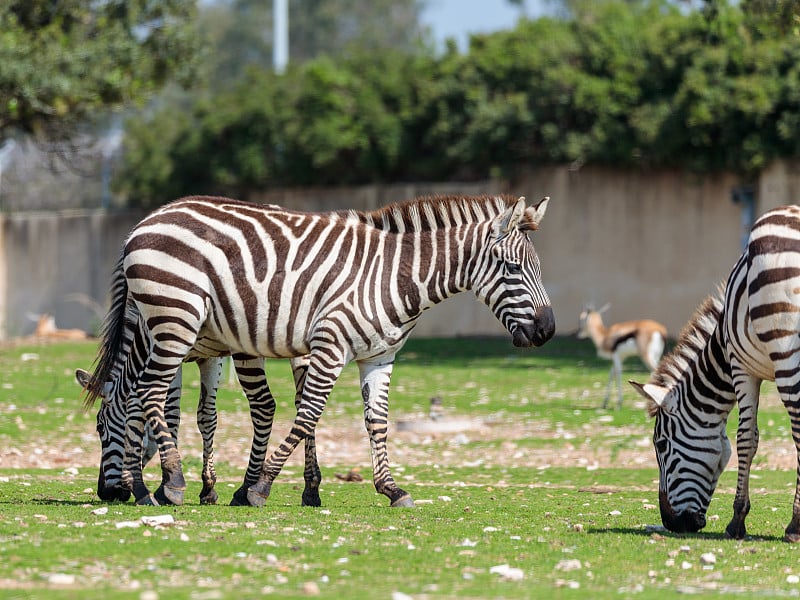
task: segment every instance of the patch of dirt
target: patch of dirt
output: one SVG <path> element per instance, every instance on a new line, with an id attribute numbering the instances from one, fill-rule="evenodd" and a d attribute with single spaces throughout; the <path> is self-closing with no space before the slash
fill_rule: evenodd
<path id="1" fill-rule="evenodd" d="M 578 467 L 590 469 L 610 467 L 657 469 L 649 428 L 596 426 L 586 422 L 580 430 L 561 430 L 539 421 L 502 419 L 479 421 L 452 416 L 450 422 L 460 421 L 471 424 L 467 428 L 433 427 L 426 415 L 405 415 L 404 422 L 415 419 L 423 426 L 398 428 L 393 422 L 389 437 L 389 457 L 393 465 L 409 467 L 436 464 L 451 467 L 473 467 L 485 464 L 504 467 Z M 0 448 L 0 468 L 85 468 L 99 465 L 99 443 L 94 432 L 89 430 L 61 439 L 47 440 L 47 445 L 38 444 L 33 435 L 29 444 Z M 323 418 L 317 430 L 318 457 L 322 465 L 370 469 L 372 465 L 368 436 L 360 419 L 329 415 Z M 248 412 L 227 412 L 220 420 L 215 447 L 216 462 L 246 469 L 252 433 Z M 797 461 L 792 439 L 761 441 L 754 469 L 794 469 Z M 202 441 L 193 414 L 184 414 L 180 432 L 180 448 L 183 456 L 201 460 Z M 276 419 L 270 444 L 271 451 L 287 435 L 292 422 Z M 303 453 L 299 448 L 288 460 L 287 465 L 302 465 Z M 735 448 L 728 469 L 736 469 L 737 462 Z"/>

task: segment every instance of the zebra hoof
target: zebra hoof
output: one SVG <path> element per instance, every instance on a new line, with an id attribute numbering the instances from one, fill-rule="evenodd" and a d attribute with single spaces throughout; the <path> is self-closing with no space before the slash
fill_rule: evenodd
<path id="1" fill-rule="evenodd" d="M 252 489 L 252 488 L 247 491 L 247 500 L 250 505 L 256 507 L 263 507 L 266 503 L 268 496 L 263 495 Z"/>
<path id="2" fill-rule="evenodd" d="M 247 502 L 252 506 L 264 506 L 267 502 L 267 498 L 269 498 L 269 485 L 260 485 L 257 483 L 251 486 L 247 491 Z"/>
<path id="3" fill-rule="evenodd" d="M 136 505 L 141 506 L 158 506 L 160 505 L 158 501 L 153 494 L 149 494 L 136 501 Z"/>
<path id="4" fill-rule="evenodd" d="M 784 536 L 784 541 L 791 543 L 800 543 L 800 533 L 791 533 L 787 531 Z"/>
<path id="5" fill-rule="evenodd" d="M 413 508 L 416 506 L 413 500 L 409 494 L 405 494 L 393 502 L 389 505 L 393 508 Z"/>
<path id="6" fill-rule="evenodd" d="M 230 506 L 250 506 L 248 499 L 247 492 L 244 487 L 240 487 L 234 494 L 230 502 Z"/>
<path id="7" fill-rule="evenodd" d="M 302 497 L 301 506 L 318 507 L 322 505 L 320 497 L 318 491 L 308 492 L 303 492 Z"/>
<path id="8" fill-rule="evenodd" d="M 156 500 L 162 505 L 166 505 L 170 504 L 178 506 L 182 505 L 184 500 L 184 490 L 180 490 L 163 485 L 158 488 L 154 494 Z"/>
<path id="9" fill-rule="evenodd" d="M 217 504 L 218 500 L 218 495 L 215 490 L 211 490 L 209 493 L 200 496 L 200 505 L 213 505 Z"/>

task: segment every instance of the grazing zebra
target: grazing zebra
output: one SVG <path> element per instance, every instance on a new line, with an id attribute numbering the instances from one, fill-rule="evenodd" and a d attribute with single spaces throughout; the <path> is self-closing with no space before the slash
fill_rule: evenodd
<path id="1" fill-rule="evenodd" d="M 672 354 L 662 362 L 648 384 L 633 384 L 649 401 L 649 412 L 656 418 L 653 437 L 660 474 L 659 497 L 662 520 L 667 529 L 678 532 L 694 532 L 705 526 L 707 509 L 718 480 L 728 461 L 731 452 L 725 429 L 729 413 L 737 400 L 740 414 L 737 436 L 738 476 L 732 519 L 726 528 L 726 535 L 739 540 L 746 536 L 745 519 L 750 509 L 749 490 L 749 472 L 758 444 L 757 414 L 761 381 L 774 380 L 792 422 L 792 434 L 798 454 L 797 479 L 792 518 L 785 531 L 785 541 L 800 542 L 800 296 L 800 206 L 786 206 L 766 212 L 754 224 L 746 248 L 729 276 L 723 297 L 713 296 L 701 306 Z"/>
<path id="2" fill-rule="evenodd" d="M 527 208 L 524 198 L 482 196 L 425 198 L 369 212 L 306 213 L 218 198 L 192 197 L 179 200 L 152 213 L 136 226 L 127 239 L 112 284 L 112 305 L 105 323 L 96 370 L 90 382 L 86 405 L 91 405 L 108 380 L 121 343 L 126 303 L 134 302 L 142 318 L 133 344 L 147 356 L 138 376 L 117 378 L 122 384 L 109 395 L 116 400 L 128 397 L 124 381 L 137 381 L 136 393 L 130 396 L 123 480 L 139 504 L 152 501 L 141 475 L 141 443 L 145 417 L 153 429 L 160 451 L 163 475 L 160 493 L 168 502 L 181 503 L 185 486 L 179 454 L 164 421 L 164 402 L 169 385 L 184 359 L 228 353 L 273 357 L 310 356 L 296 418 L 288 436 L 264 463 L 259 480 L 246 493 L 250 504 L 263 505 L 282 466 L 301 440 L 313 435 L 331 389 L 345 365 L 355 359 L 359 368 L 366 426 L 372 447 L 374 487 L 395 506 L 413 506 L 413 500 L 392 479 L 387 453 L 388 389 L 395 356 L 424 311 L 460 291 L 473 290 L 509 331 L 516 346 L 542 345 L 556 330 L 552 309 L 541 281 L 539 259 L 526 233 L 538 228 L 549 199 Z M 106 420 L 107 404 L 101 404 L 98 420 Z"/>
<path id="3" fill-rule="evenodd" d="M 244 483 L 234 494 L 231 505 L 247 504 L 246 490 L 257 480 L 267 449 L 275 413 L 275 400 L 270 391 L 263 368 L 263 358 L 235 357 L 233 363 L 238 379 L 248 399 L 253 427 L 253 441 Z M 203 459 L 201 504 L 215 504 L 219 498 L 214 488 L 216 481 L 213 443 L 217 425 L 216 394 L 222 367 L 222 357 L 210 357 L 197 359 L 201 380 L 197 414 L 197 425 L 203 439 Z M 127 501 L 131 492 L 120 484 L 124 451 L 126 412 L 124 402 L 110 406 L 105 422 L 98 421 L 98 432 L 103 450 L 103 461 L 100 467 L 97 490 L 98 496 L 105 501 Z M 306 440 L 306 465 L 305 472 L 306 486 L 303 493 L 303 505 L 319 506 L 321 502 L 319 496 L 320 472 L 317 462 L 315 441 L 313 437 Z M 182 369 L 178 371 L 169 388 L 165 405 L 165 419 L 172 436 L 176 443 L 180 416 L 180 404 Z M 111 381 L 119 377 L 132 346 L 138 314 L 134 307 L 129 307 L 122 347 L 111 373 Z M 291 360 L 296 389 L 301 390 L 308 361 L 306 357 L 298 357 Z M 145 431 L 147 443 L 143 442 L 142 465 L 146 465 L 158 449 L 148 426 Z M 77 369 L 75 377 L 85 390 L 90 385 L 91 375 L 83 369 Z M 138 364 L 143 364 L 143 357 L 136 357 Z M 105 389 L 109 389 L 114 383 L 107 383 Z M 296 403 L 301 398 L 297 392 Z"/>

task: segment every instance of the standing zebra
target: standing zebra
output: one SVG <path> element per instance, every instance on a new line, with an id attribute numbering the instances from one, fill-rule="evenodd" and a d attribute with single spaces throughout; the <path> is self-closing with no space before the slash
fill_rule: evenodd
<path id="1" fill-rule="evenodd" d="M 257 480 L 265 457 L 274 419 L 276 403 L 267 382 L 262 359 L 238 356 L 233 359 L 234 369 L 248 400 L 253 428 L 253 437 L 250 456 L 243 485 L 235 492 L 231 504 L 237 505 L 247 504 L 247 488 Z M 213 444 L 217 425 L 216 394 L 222 367 L 222 357 L 197 358 L 200 375 L 200 394 L 197 410 L 197 424 L 203 440 L 203 459 L 201 504 L 215 504 L 219 498 L 215 490 L 216 479 Z M 126 403 L 119 402 L 109 407 L 105 421 L 98 420 L 98 432 L 103 450 L 103 461 L 100 466 L 97 490 L 98 496 L 105 501 L 127 501 L 131 492 L 121 485 L 125 438 Z M 305 487 L 302 498 L 303 505 L 320 506 L 319 487 L 321 475 L 317 461 L 314 437 L 306 439 Z M 139 317 L 135 307 L 129 306 L 122 346 L 103 392 L 104 399 L 122 372 L 131 350 Z M 165 406 L 165 420 L 173 438 L 176 442 L 180 420 L 180 404 L 182 369 L 179 369 L 168 390 Z M 295 402 L 299 401 L 308 361 L 305 356 L 291 359 L 294 380 L 297 391 Z M 157 450 L 155 439 L 147 426 L 143 443 L 142 465 L 147 464 Z M 88 389 L 92 376 L 83 369 L 77 369 L 75 378 L 84 389 Z M 130 359 L 141 368 L 145 357 L 135 356 Z M 134 390 L 136 382 L 129 382 L 126 387 Z M 164 498 L 155 497 L 156 502 L 164 502 Z"/>
<path id="2" fill-rule="evenodd" d="M 359 367 L 366 426 L 371 440 L 375 489 L 388 497 L 392 506 L 413 506 L 413 499 L 392 480 L 387 454 L 388 392 L 394 357 L 424 311 L 456 293 L 471 289 L 486 303 L 510 333 L 516 346 L 542 345 L 555 334 L 554 316 L 541 281 L 539 260 L 526 232 L 536 230 L 545 213 L 548 199 L 528 208 L 523 198 L 485 197 L 422 198 L 371 212 L 306 213 L 224 199 L 193 197 L 179 200 L 152 213 L 136 226 L 126 241 L 112 286 L 112 306 L 105 323 L 97 368 L 90 384 L 86 405 L 93 403 L 112 369 L 122 335 L 125 307 L 132 300 L 142 317 L 134 346 L 149 350 L 129 407 L 124 481 L 140 504 L 151 500 L 141 475 L 141 445 L 144 417 L 149 421 L 159 446 L 163 472 L 162 495 L 171 502 L 181 503 L 185 486 L 178 452 L 162 417 L 167 389 L 183 359 L 234 352 L 251 356 L 292 357 L 311 355 L 296 418 L 288 436 L 265 462 L 258 482 L 247 491 L 252 505 L 263 505 L 283 464 L 301 440 L 313 434 L 331 390 L 343 367 L 354 359 Z M 101 404 L 97 420 L 104 421 L 107 404 Z M 128 396 L 112 393 L 115 402 Z"/>
<path id="3" fill-rule="evenodd" d="M 693 532 L 705 527 L 705 515 L 718 480 L 732 453 L 725 429 L 729 413 L 738 400 L 740 418 L 737 436 L 738 476 L 732 519 L 725 530 L 728 536 L 741 540 L 746 534 L 745 519 L 750 509 L 749 490 L 749 472 L 758 444 L 757 413 L 761 381 L 774 380 L 792 422 L 792 433 L 798 455 L 797 479 L 792 518 L 785 531 L 785 541 L 800 542 L 800 335 L 800 206 L 785 206 L 766 213 L 755 222 L 745 250 L 733 268 L 722 297 L 718 294 L 705 302 L 682 334 L 674 352 L 662 362 L 649 383 L 642 385 L 631 382 L 649 401 L 648 411 L 656 418 L 653 437 L 660 474 L 659 497 L 662 520 L 667 529 L 678 532 Z"/>

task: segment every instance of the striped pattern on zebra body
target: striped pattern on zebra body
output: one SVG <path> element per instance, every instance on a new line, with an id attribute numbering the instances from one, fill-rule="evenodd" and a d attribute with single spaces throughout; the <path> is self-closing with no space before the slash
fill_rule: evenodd
<path id="1" fill-rule="evenodd" d="M 238 505 L 247 504 L 246 489 L 257 480 L 266 454 L 273 423 L 276 403 L 268 384 L 263 366 L 263 359 L 238 356 L 233 359 L 234 370 L 248 400 L 253 428 L 253 439 L 244 483 L 234 494 L 231 504 Z M 203 467 L 201 476 L 203 484 L 200 494 L 200 504 L 215 504 L 217 500 L 214 452 L 214 441 L 217 425 L 216 397 L 222 366 L 221 356 L 196 359 L 200 373 L 200 393 L 197 410 L 197 425 L 203 441 Z M 125 443 L 126 403 L 118 402 L 108 408 L 107 419 L 98 421 L 98 432 L 101 442 L 103 461 L 100 466 L 97 490 L 100 499 L 106 501 L 127 501 L 132 492 L 121 485 Z M 303 494 L 303 505 L 320 506 L 319 489 L 321 474 L 317 461 L 315 441 L 312 436 L 306 440 L 305 488 Z M 121 375 L 131 352 L 139 315 L 134 307 L 129 306 L 123 342 L 105 389 L 110 389 Z M 165 404 L 165 419 L 176 446 L 180 417 L 180 405 L 182 369 L 179 369 L 169 388 Z M 296 390 L 301 390 L 308 361 L 305 356 L 291 359 Z M 143 445 L 142 466 L 146 465 L 158 449 L 150 427 L 146 427 Z M 88 389 L 92 375 L 78 368 L 75 378 L 84 389 Z M 145 357 L 135 356 L 130 358 L 134 365 L 142 365 Z M 136 382 L 128 382 L 125 388 L 135 390 Z M 299 402 L 299 391 L 294 401 Z"/>
<path id="2" fill-rule="evenodd" d="M 785 540 L 800 542 L 800 334 L 800 206 L 785 206 L 767 212 L 754 223 L 746 248 L 730 273 L 723 295 L 717 294 L 701 306 L 670 357 L 662 362 L 649 383 L 642 385 L 631 382 L 649 401 L 649 411 L 655 418 L 653 439 L 660 473 L 659 494 L 662 521 L 668 529 L 678 532 L 694 532 L 705 526 L 707 509 L 719 477 L 730 457 L 730 445 L 725 432 L 728 415 L 737 401 L 740 415 L 737 435 L 738 475 L 732 519 L 725 529 L 729 538 L 742 539 L 746 534 L 745 519 L 750 509 L 749 473 L 759 440 L 757 421 L 760 385 L 765 380 L 774 380 L 789 414 L 798 457 L 798 474 L 791 521 L 785 531 Z"/>
<path id="3" fill-rule="evenodd" d="M 163 420 L 164 399 L 171 380 L 184 359 L 232 352 L 251 356 L 290 357 L 311 355 L 296 418 L 289 434 L 264 463 L 258 482 L 247 491 L 250 504 L 263 505 L 283 464 L 301 440 L 313 435 L 329 394 L 343 367 L 354 359 L 359 367 L 366 425 L 372 449 L 375 487 L 395 506 L 413 505 L 413 499 L 392 480 L 387 454 L 388 392 L 394 357 L 424 311 L 460 291 L 471 290 L 487 304 L 518 346 L 542 345 L 555 331 L 553 312 L 541 281 L 540 262 L 527 233 L 537 228 L 546 211 L 547 199 L 527 208 L 523 198 L 481 196 L 425 198 L 370 212 L 305 213 L 223 199 L 196 197 L 179 200 L 152 213 L 136 226 L 126 241 L 112 287 L 112 306 L 104 327 L 98 362 L 85 404 L 91 405 L 108 379 L 119 346 L 124 308 L 129 299 L 136 304 L 142 325 L 133 346 L 150 347 L 140 375 L 129 379 L 137 382 L 127 416 L 130 426 L 124 468 L 137 503 L 149 502 L 149 493 L 141 477 L 141 441 L 145 417 L 153 428 L 161 455 L 164 480 L 160 489 L 167 500 L 180 504 L 185 487 L 179 454 Z M 116 399 L 129 397 L 121 384 L 110 395 Z M 104 403 L 97 418 L 103 421 Z"/>

